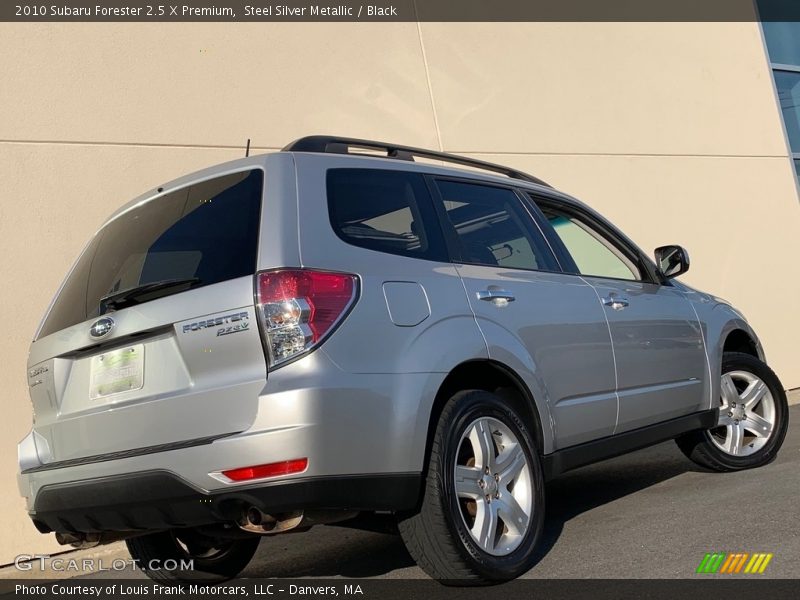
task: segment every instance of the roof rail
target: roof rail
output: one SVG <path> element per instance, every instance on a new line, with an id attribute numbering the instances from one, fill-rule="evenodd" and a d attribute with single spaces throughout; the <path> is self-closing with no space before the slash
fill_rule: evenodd
<path id="1" fill-rule="evenodd" d="M 350 154 L 350 148 L 385 151 L 387 159 L 414 161 L 414 157 L 427 158 L 489 171 L 502 174 L 514 179 L 530 182 L 550 187 L 547 183 L 536 177 L 515 169 L 492 163 L 457 155 L 436 151 L 376 141 L 342 137 L 317 135 L 304 137 L 294 141 L 284 147 L 281 151 L 292 152 L 310 152 L 344 154 Z"/>

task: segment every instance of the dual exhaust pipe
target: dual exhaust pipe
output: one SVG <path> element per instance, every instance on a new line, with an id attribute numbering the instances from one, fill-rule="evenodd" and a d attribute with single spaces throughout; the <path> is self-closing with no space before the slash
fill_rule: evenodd
<path id="1" fill-rule="evenodd" d="M 263 535 L 270 535 L 282 533 L 294 530 L 306 530 L 315 525 L 333 523 L 350 519 L 358 515 L 358 511 L 332 510 L 326 511 L 322 510 L 308 511 L 299 510 L 272 515 L 263 512 L 255 506 L 250 506 L 244 510 L 238 524 L 240 529 L 253 533 Z"/>
<path id="2" fill-rule="evenodd" d="M 57 532 L 55 536 L 58 543 L 62 545 L 68 545 L 78 549 L 85 549 L 107 544 L 133 537 L 141 534 L 141 532 L 123 532 L 83 533 L 79 532 L 75 533 L 67 533 Z"/>
<path id="3" fill-rule="evenodd" d="M 244 508 L 237 522 L 239 529 L 250 533 L 262 535 L 273 535 L 295 530 L 307 530 L 314 525 L 334 523 L 351 519 L 358 515 L 358 511 L 336 510 L 321 510 L 307 511 L 299 510 L 281 513 L 269 514 L 263 512 L 255 506 L 249 506 Z M 59 544 L 72 546 L 77 549 L 85 549 L 115 542 L 147 533 L 143 531 L 123 531 L 121 532 L 86 533 L 79 532 L 71 533 L 56 532 L 56 539 Z"/>
<path id="4" fill-rule="evenodd" d="M 238 524 L 241 529 L 253 533 L 262 534 L 278 534 L 298 528 L 304 520 L 304 511 L 295 511 L 287 513 L 282 513 L 274 516 L 263 512 L 253 505 L 245 510 L 243 515 Z"/>

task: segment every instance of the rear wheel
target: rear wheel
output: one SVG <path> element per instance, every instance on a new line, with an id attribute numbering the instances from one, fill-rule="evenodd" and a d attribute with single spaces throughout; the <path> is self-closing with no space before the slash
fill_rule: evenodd
<path id="1" fill-rule="evenodd" d="M 260 537 L 216 541 L 188 529 L 159 532 L 130 539 L 125 541 L 132 558 L 137 561 L 137 566 L 152 580 L 164 583 L 212 583 L 225 581 L 238 575 L 248 564 L 258 548 Z M 185 566 L 191 564 L 190 569 Z"/>
<path id="2" fill-rule="evenodd" d="M 774 459 L 783 442 L 788 424 L 788 409 L 786 395 L 778 378 L 766 364 L 750 355 L 741 353 L 725 353 L 723 357 L 719 405 L 719 418 L 716 426 L 706 431 L 694 432 L 676 440 L 684 454 L 699 465 L 718 471 L 731 471 L 762 466 Z"/>
<path id="3" fill-rule="evenodd" d="M 423 500 L 419 512 L 403 517 L 399 524 L 400 533 L 410 553 L 422 569 L 432 577 L 443 582 L 480 584 L 504 581 L 514 578 L 529 570 L 535 561 L 534 550 L 543 526 L 544 496 L 542 469 L 531 432 L 515 411 L 496 395 L 485 391 L 466 391 L 455 395 L 444 407 L 434 435 Z"/>

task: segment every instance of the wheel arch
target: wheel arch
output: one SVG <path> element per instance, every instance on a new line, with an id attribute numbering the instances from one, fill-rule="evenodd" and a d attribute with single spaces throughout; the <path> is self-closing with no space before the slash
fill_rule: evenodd
<path id="1" fill-rule="evenodd" d="M 424 470 L 426 472 L 435 430 L 444 405 L 456 392 L 472 389 L 478 389 L 496 393 L 501 396 L 513 406 L 529 426 L 539 453 L 544 453 L 550 441 L 546 436 L 546 430 L 543 426 L 542 417 L 533 395 L 523 379 L 513 369 L 501 362 L 490 359 L 475 359 L 460 363 L 449 372 L 437 390 L 429 415 L 426 439 Z"/>
<path id="2" fill-rule="evenodd" d="M 756 358 L 763 359 L 762 353 L 760 350 L 760 346 L 751 333 L 741 328 L 736 327 L 730 330 L 725 337 L 723 343 L 722 352 L 738 352 L 751 355 Z"/>
<path id="3" fill-rule="evenodd" d="M 756 358 L 766 363 L 765 355 L 760 341 L 748 323 L 737 315 L 732 314 L 732 310 L 728 309 L 728 318 L 723 321 L 718 321 L 719 325 L 718 334 L 714 334 L 714 322 L 709 323 L 711 330 L 711 339 L 716 342 L 708 345 L 711 373 L 711 386 L 709 402 L 709 407 L 714 407 L 720 393 L 720 382 L 722 361 L 724 352 L 743 352 Z"/>

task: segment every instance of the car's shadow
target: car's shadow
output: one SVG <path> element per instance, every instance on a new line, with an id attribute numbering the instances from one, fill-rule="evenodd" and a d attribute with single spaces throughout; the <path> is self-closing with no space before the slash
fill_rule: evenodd
<path id="1" fill-rule="evenodd" d="M 687 459 L 673 442 L 669 441 L 652 447 L 566 473 L 547 484 L 546 499 L 547 507 L 543 534 L 536 552 L 538 562 L 547 555 L 557 542 L 566 523 L 576 516 L 635 493 L 687 472 L 707 472 Z"/>
<path id="2" fill-rule="evenodd" d="M 272 577 L 283 578 L 306 577 L 347 577 L 358 578 L 382 576 L 394 571 L 410 569 L 415 566 L 414 560 L 410 557 L 398 535 L 375 533 L 334 526 L 319 526 L 307 532 L 269 537 L 263 539 L 256 555 L 240 577 L 257 578 Z M 415 576 L 403 573 L 404 577 Z"/>
<path id="3" fill-rule="evenodd" d="M 370 577 L 391 574 L 396 577 L 423 577 L 398 536 L 328 526 L 316 528 L 308 532 L 264 538 L 257 554 L 242 576 L 247 577 Z M 566 522 L 579 515 L 687 472 L 701 470 L 683 456 L 673 443 L 668 442 L 656 446 L 568 473 L 548 483 L 547 490 L 547 511 L 543 534 L 537 552 L 537 562 L 547 555 L 557 543 Z"/>

